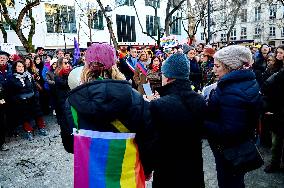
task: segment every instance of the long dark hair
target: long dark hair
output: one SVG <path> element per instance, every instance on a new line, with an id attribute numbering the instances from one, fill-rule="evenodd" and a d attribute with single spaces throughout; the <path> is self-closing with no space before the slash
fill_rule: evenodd
<path id="1" fill-rule="evenodd" d="M 55 70 L 55 74 L 58 76 L 59 76 L 59 72 L 63 69 L 63 60 L 66 59 L 62 57 L 58 59 L 57 62 L 57 66 Z"/>
<path id="2" fill-rule="evenodd" d="M 23 64 L 24 68 L 24 71 L 26 71 L 26 67 L 24 62 L 21 60 L 19 60 L 15 62 L 12 64 L 12 71 L 13 73 L 17 73 L 16 68 L 18 63 L 19 63 Z"/>
<path id="3" fill-rule="evenodd" d="M 162 62 L 161 62 L 159 57 L 155 55 L 155 56 L 152 57 L 151 62 L 148 67 L 150 69 L 152 69 L 152 67 L 154 59 L 158 58 L 156 59 L 158 59 L 160 64 L 159 65 L 159 70 L 161 70 Z"/>

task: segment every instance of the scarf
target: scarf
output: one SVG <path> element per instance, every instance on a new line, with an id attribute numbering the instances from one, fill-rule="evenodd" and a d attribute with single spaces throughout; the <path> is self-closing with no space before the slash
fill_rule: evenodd
<path id="1" fill-rule="evenodd" d="M 159 69 L 160 68 L 159 65 L 152 65 L 152 68 L 153 72 L 157 72 Z"/>
<path id="2" fill-rule="evenodd" d="M 69 75 L 69 74 L 71 71 L 71 69 L 62 69 L 61 71 L 60 69 L 59 75 L 60 77 Z"/>
<path id="3" fill-rule="evenodd" d="M 8 66 L 7 64 L 0 66 L 0 70 L 2 74 L 5 74 Z"/>
<path id="4" fill-rule="evenodd" d="M 15 78 L 19 79 L 22 84 L 23 87 L 27 86 L 25 84 L 25 80 L 27 76 L 30 82 L 32 81 L 32 76 L 29 72 L 25 71 L 24 73 L 17 73 L 17 72 L 13 74 L 15 77 Z"/>

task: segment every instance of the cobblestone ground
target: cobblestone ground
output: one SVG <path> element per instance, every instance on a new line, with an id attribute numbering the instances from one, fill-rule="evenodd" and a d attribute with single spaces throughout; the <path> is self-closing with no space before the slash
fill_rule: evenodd
<path id="1" fill-rule="evenodd" d="M 23 138 L 23 134 L 15 138 L 11 138 L 8 143 L 10 150 L 5 152 L 0 151 L 0 188 L 18 188 L 22 187 L 29 188 L 69 188 L 73 187 L 73 156 L 65 151 L 61 143 L 61 139 L 59 133 L 59 128 L 54 117 L 50 116 L 46 116 L 47 126 L 49 133 L 49 135 L 45 137 L 39 136 L 36 131 L 34 140 L 30 142 Z M 262 168 L 247 174 L 245 179 L 247 187 L 254 188 L 284 188 L 284 173 L 269 174 L 265 174 Z M 217 187 L 216 175 L 214 161 L 212 154 L 207 142 L 204 142 L 203 147 L 204 166 L 206 187 L 211 188 Z M 265 148 L 261 148 L 261 151 L 264 155 L 265 160 L 267 165 L 269 157 L 269 149 Z M 151 188 L 151 181 L 147 183 L 147 188 Z"/>

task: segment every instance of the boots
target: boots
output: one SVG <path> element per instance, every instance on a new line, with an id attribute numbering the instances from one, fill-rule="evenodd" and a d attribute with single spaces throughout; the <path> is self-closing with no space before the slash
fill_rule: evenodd
<path id="1" fill-rule="evenodd" d="M 36 117 L 36 123 L 39 128 L 39 134 L 43 136 L 47 136 L 47 133 L 45 129 L 46 124 L 45 123 L 44 119 L 42 117 L 38 117 L 37 119 Z"/>

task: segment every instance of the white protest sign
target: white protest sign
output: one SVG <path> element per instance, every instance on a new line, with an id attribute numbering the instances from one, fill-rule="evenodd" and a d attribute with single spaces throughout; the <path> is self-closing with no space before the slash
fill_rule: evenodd
<path id="1" fill-rule="evenodd" d="M 10 54 L 16 54 L 15 44 L 13 43 L 1 43 L 0 46 L 1 46 L 1 50 L 6 52 Z"/>

